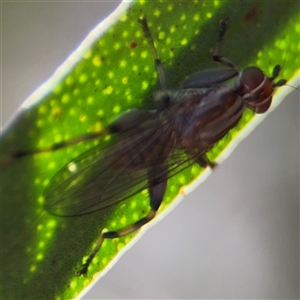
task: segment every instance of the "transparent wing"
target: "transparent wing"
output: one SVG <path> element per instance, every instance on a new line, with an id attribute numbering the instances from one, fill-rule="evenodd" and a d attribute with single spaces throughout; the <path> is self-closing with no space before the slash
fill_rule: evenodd
<path id="1" fill-rule="evenodd" d="M 150 167 L 168 163 L 168 177 L 173 176 L 185 168 L 191 165 L 193 161 L 183 151 L 177 150 L 174 151 L 174 145 L 168 145 L 168 140 L 172 133 L 172 124 L 168 124 L 164 126 L 157 122 L 148 128 L 124 134 L 118 135 L 102 145 L 102 147 L 97 146 L 85 152 L 73 160 L 61 169 L 51 180 L 49 185 L 46 189 L 44 194 L 45 198 L 45 209 L 52 214 L 62 216 L 78 216 L 94 212 L 116 204 L 148 188 L 148 171 Z"/>

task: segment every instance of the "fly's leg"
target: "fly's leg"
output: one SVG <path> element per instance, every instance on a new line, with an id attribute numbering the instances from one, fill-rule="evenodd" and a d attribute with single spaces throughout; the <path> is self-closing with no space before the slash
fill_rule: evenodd
<path id="1" fill-rule="evenodd" d="M 81 269 L 76 271 L 75 275 L 79 276 L 82 275 L 86 276 L 88 268 L 92 261 L 95 256 L 99 250 L 102 244 L 105 239 L 112 239 L 121 237 L 127 235 L 136 231 L 149 222 L 155 217 L 158 210 L 160 206 L 164 196 L 166 188 L 168 175 L 168 169 L 166 165 L 149 168 L 151 169 L 148 172 L 148 189 L 150 200 L 150 210 L 148 214 L 144 217 L 134 223 L 116 231 L 112 231 L 102 232 L 96 243 L 96 246 L 93 248 L 86 261 L 83 265 Z"/>
<path id="2" fill-rule="evenodd" d="M 280 65 L 276 65 L 273 70 L 272 76 L 270 78 L 272 81 L 277 78 L 281 70 L 282 69 Z M 273 82 L 273 87 L 278 87 L 282 86 L 286 84 L 287 80 L 283 79 L 280 79 L 280 80 L 274 83 Z"/>
<path id="3" fill-rule="evenodd" d="M 82 135 L 69 140 L 67 140 L 56 143 L 53 144 L 48 147 L 41 148 L 37 149 L 25 150 L 19 150 L 12 153 L 12 157 L 15 158 L 23 158 L 23 157 L 41 153 L 52 152 L 57 150 L 63 148 L 86 141 L 93 139 L 97 137 L 106 135 L 109 132 L 106 130 L 104 130 L 100 132 L 91 133 Z"/>
<path id="4" fill-rule="evenodd" d="M 195 162 L 199 164 L 199 166 L 203 168 L 210 167 L 212 169 L 214 169 L 217 165 L 217 163 L 213 162 L 208 159 L 206 155 L 202 155 L 200 156 L 195 158 Z"/>
<path id="5" fill-rule="evenodd" d="M 238 71 L 238 67 L 230 60 L 229 59 L 222 56 L 221 53 L 221 49 L 225 34 L 227 30 L 227 25 L 226 21 L 222 20 L 221 19 L 219 23 L 220 29 L 218 39 L 214 49 L 212 57 L 213 57 L 213 60 L 221 63 L 229 67 Z"/>
<path id="6" fill-rule="evenodd" d="M 161 89 L 162 94 L 161 97 L 162 109 L 166 107 L 170 102 L 170 98 L 168 93 L 165 74 L 162 62 L 158 56 L 154 43 L 152 35 L 147 22 L 146 18 L 145 17 L 143 18 L 138 20 L 147 39 L 154 59 L 155 66 L 157 71 Z"/>
<path id="7" fill-rule="evenodd" d="M 103 130 L 99 132 L 97 132 L 86 134 L 67 140 L 52 144 L 51 146 L 38 149 L 24 150 L 15 151 L 12 155 L 12 157 L 17 159 L 23 157 L 41 153 L 52 152 L 81 142 L 88 141 L 94 139 L 98 137 L 102 137 L 108 134 L 113 134 L 122 133 L 139 126 L 143 123 L 154 118 L 155 118 L 155 113 L 142 110 L 134 110 L 120 116 L 120 117 Z"/>
<path id="8" fill-rule="evenodd" d="M 131 111 L 126 113 L 122 115 L 107 127 L 108 132 L 113 134 L 122 133 L 128 131 L 132 129 L 140 127 L 143 124 L 148 121 L 155 119 L 156 117 L 155 111 L 137 110 L 133 110 Z"/>
<path id="9" fill-rule="evenodd" d="M 50 152 L 76 144 L 110 134 L 122 133 L 135 127 L 146 121 L 150 120 L 154 118 L 154 113 L 149 112 L 141 110 L 136 110 L 123 115 L 105 129 L 103 131 L 87 134 L 82 135 L 69 140 L 62 141 L 51 145 L 51 146 L 38 149 L 24 150 L 15 151 L 12 155 L 12 158 L 17 159 L 36 154 Z M 170 100 L 166 84 L 166 79 L 162 63 L 158 56 L 148 24 L 145 18 L 137 20 L 139 21 L 150 46 L 154 59 L 155 65 L 157 70 L 161 88 L 162 92 L 162 95 L 160 99 L 162 105 L 162 109 L 170 103 Z"/>

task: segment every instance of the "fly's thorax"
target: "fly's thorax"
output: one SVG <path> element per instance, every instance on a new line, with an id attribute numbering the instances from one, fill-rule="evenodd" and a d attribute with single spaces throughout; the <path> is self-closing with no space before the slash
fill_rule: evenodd
<path id="1" fill-rule="evenodd" d="M 192 109 L 187 110 L 181 115 L 182 119 L 180 136 L 181 146 L 190 150 L 196 149 L 200 149 L 201 152 L 208 150 L 218 141 L 231 129 L 235 126 L 242 116 L 244 105 L 241 97 L 236 93 L 232 87 L 226 86 L 209 89 L 205 92 L 195 96 L 198 98 L 198 104 Z"/>

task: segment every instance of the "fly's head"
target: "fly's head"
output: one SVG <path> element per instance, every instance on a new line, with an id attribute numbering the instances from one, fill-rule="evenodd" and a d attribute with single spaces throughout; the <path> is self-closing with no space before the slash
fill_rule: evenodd
<path id="1" fill-rule="evenodd" d="M 273 68 L 273 73 L 271 77 L 267 77 L 262 70 L 255 66 L 245 68 L 242 72 L 240 72 L 235 82 L 235 89 L 237 93 L 241 96 L 244 102 L 245 106 L 249 108 L 255 112 L 260 114 L 266 112 L 269 108 L 271 104 L 272 100 L 272 95 L 275 87 L 281 86 L 285 84 L 287 80 L 282 79 L 274 83 L 275 78 L 279 75 L 281 68 L 278 64 Z"/>

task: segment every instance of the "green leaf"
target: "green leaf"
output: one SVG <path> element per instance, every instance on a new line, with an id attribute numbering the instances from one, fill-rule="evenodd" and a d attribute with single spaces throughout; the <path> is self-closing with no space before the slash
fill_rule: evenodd
<path id="1" fill-rule="evenodd" d="M 136 220 L 148 210 L 148 203 L 146 194 L 139 195 L 118 209 L 94 214 L 86 217 L 66 219 L 54 217 L 43 213 L 42 192 L 51 178 L 62 166 L 82 152 L 95 145 L 96 141 L 75 146 L 52 153 L 37 155 L 16 161 L 10 161 L 9 157 L 12 150 L 39 148 L 81 134 L 101 129 L 122 112 L 135 107 L 153 108 L 151 98 L 158 85 L 150 51 L 136 20 L 143 15 L 147 16 L 159 53 L 166 67 L 170 88 L 176 88 L 182 80 L 197 70 L 212 66 L 209 50 L 214 45 L 218 31 L 217 22 L 222 18 L 229 18 L 230 27 L 224 46 L 223 53 L 241 67 L 252 64 L 257 65 L 270 74 L 274 65 L 286 61 L 296 60 L 292 66 L 286 64 L 280 77 L 290 79 L 299 66 L 299 50 L 293 42 L 299 35 L 298 17 L 300 8 L 294 3 L 251 2 L 233 7 L 230 1 L 212 2 L 191 1 L 187 2 L 149 2 L 133 4 L 127 12 L 91 47 L 68 73 L 60 79 L 39 103 L 20 113 L 2 135 L 2 211 L 1 222 L 3 255 L 2 280 L 4 299 L 49 299 L 58 298 L 65 299 L 74 298 L 92 278 L 76 278 L 73 272 L 79 267 L 84 256 L 88 254 L 101 229 L 105 228 L 119 228 Z M 131 236 L 105 243 L 89 271 L 90 276 L 104 268 L 124 245 L 129 242 Z M 171 179 L 161 212 L 172 203 L 180 188 L 198 176 L 200 170 L 195 167 Z M 218 156 L 224 147 L 238 135 L 236 131 L 231 133 L 210 152 L 211 158 Z M 248 112 L 236 130 L 241 130 L 253 115 Z"/>

